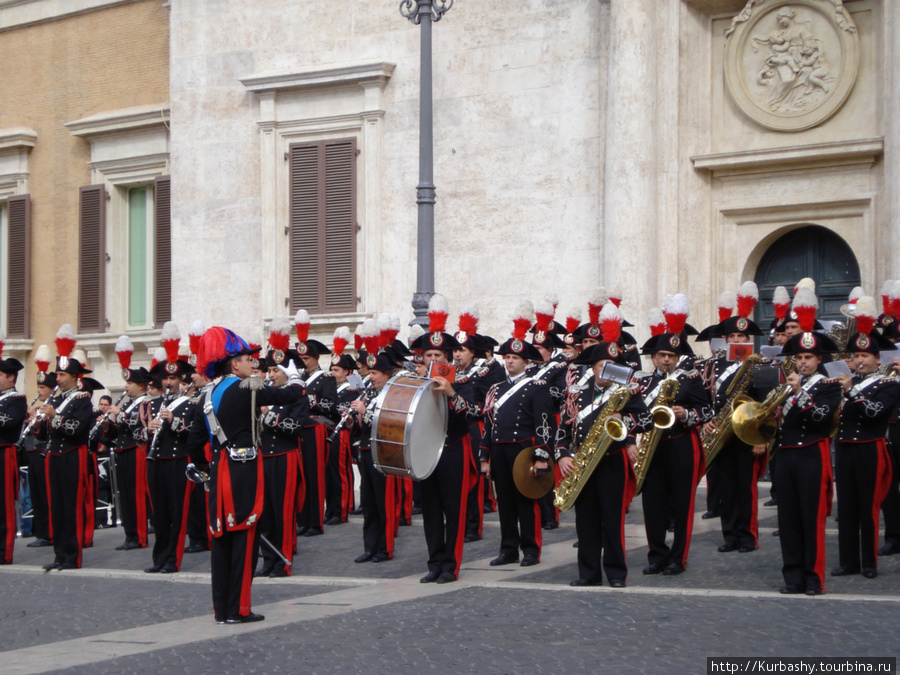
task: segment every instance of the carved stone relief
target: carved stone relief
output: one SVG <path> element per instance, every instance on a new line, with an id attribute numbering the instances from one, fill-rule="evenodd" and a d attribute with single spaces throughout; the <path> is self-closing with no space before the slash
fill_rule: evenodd
<path id="1" fill-rule="evenodd" d="M 726 33 L 725 76 L 730 94 L 743 113 L 764 127 L 780 131 L 799 131 L 819 125 L 837 112 L 849 96 L 856 79 L 859 59 L 859 46 L 856 26 L 840 0 L 748 0 L 747 5 L 734 19 Z"/>

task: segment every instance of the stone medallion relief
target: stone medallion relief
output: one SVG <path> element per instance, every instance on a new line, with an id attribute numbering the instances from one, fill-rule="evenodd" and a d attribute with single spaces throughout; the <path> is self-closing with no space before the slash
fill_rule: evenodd
<path id="1" fill-rule="evenodd" d="M 840 0 L 751 0 L 735 18 L 726 33 L 725 77 L 730 94 L 743 113 L 762 126 L 779 131 L 799 131 L 819 125 L 837 112 L 849 96 L 856 79 L 859 59 L 859 46 L 856 26 Z"/>

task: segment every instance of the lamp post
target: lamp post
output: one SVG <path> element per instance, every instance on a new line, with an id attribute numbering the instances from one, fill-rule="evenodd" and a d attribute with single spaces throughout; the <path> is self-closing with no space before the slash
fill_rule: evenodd
<path id="1" fill-rule="evenodd" d="M 410 325 L 417 323 L 426 327 L 428 323 L 427 312 L 428 303 L 434 292 L 434 207 L 436 195 L 433 179 L 433 112 L 432 89 L 432 23 L 439 21 L 453 5 L 453 0 L 402 0 L 400 4 L 400 14 L 415 24 L 421 26 L 420 61 L 420 102 L 419 181 L 417 187 L 417 272 L 416 289 L 412 302 L 415 316 Z"/>

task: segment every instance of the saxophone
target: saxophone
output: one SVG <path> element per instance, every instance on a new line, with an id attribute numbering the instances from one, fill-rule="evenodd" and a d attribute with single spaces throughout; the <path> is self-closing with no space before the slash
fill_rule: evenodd
<path id="1" fill-rule="evenodd" d="M 641 492 L 649 466 L 664 430 L 671 427 L 675 421 L 674 414 L 671 410 L 671 406 L 677 394 L 680 384 L 676 377 L 667 377 L 662 383 L 659 391 L 650 410 L 654 421 L 654 428 L 648 432 L 642 434 L 638 448 L 638 457 L 633 466 L 637 481 L 636 495 Z"/>
<path id="2" fill-rule="evenodd" d="M 607 400 L 575 455 L 573 472 L 563 479 L 554 494 L 554 506 L 562 511 L 568 511 L 573 507 L 584 485 L 614 441 L 623 440 L 627 435 L 627 430 L 620 420 L 610 416 L 621 411 L 628 402 L 632 394 L 632 390 L 626 386 L 616 385 Z"/>
<path id="3" fill-rule="evenodd" d="M 758 354 L 751 354 L 742 363 L 725 393 L 727 398 L 722 408 L 711 422 L 716 426 L 712 432 L 701 434 L 701 440 L 705 453 L 705 462 L 707 468 L 724 446 L 734 435 L 734 430 L 732 422 L 732 415 L 737 406 L 752 400 L 746 394 L 753 380 L 753 369 L 763 358 Z"/>

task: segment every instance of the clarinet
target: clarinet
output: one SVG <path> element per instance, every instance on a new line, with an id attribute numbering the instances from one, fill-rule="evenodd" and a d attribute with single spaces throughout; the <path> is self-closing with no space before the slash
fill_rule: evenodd
<path id="1" fill-rule="evenodd" d="M 109 413 L 107 412 L 100 416 L 88 435 L 89 442 L 95 440 L 96 436 L 104 421 L 109 420 Z M 113 407 L 118 407 L 122 401 L 127 395 L 127 392 L 123 392 L 115 403 Z"/>
<path id="2" fill-rule="evenodd" d="M 24 442 L 27 437 L 36 423 L 44 419 L 45 415 L 39 412 L 35 414 L 35 416 L 23 429 L 18 440 L 15 444 L 17 447 L 24 448 Z M 58 384 L 47 399 L 48 401 L 58 394 L 59 388 Z M 31 402 L 32 407 L 37 401 L 39 397 L 37 397 Z"/>
<path id="3" fill-rule="evenodd" d="M 152 420 L 160 422 L 160 426 L 154 431 L 146 458 L 149 462 L 155 460 L 155 455 L 158 445 L 158 440 L 164 424 L 161 418 L 162 413 L 167 410 L 166 406 L 174 400 L 168 393 L 163 398 L 163 402 L 159 411 Z"/>
<path id="4" fill-rule="evenodd" d="M 328 441 L 330 442 L 334 440 L 345 426 L 351 416 L 357 413 L 349 406 L 330 434 Z M 358 398 L 354 401 L 362 401 L 366 399 L 371 389 L 371 385 L 367 383 Z"/>

